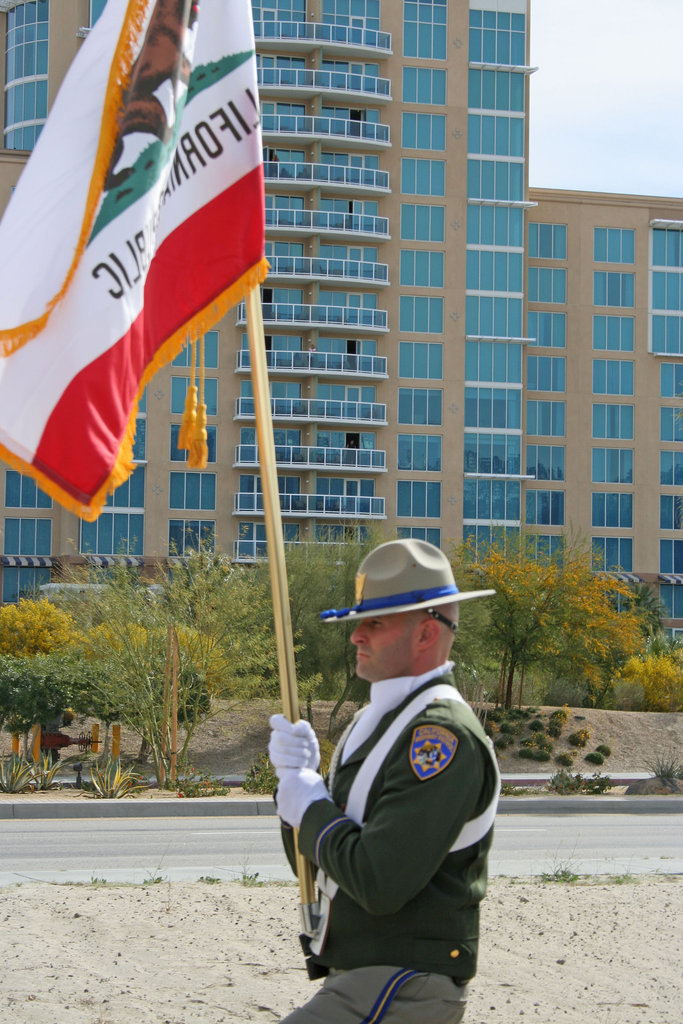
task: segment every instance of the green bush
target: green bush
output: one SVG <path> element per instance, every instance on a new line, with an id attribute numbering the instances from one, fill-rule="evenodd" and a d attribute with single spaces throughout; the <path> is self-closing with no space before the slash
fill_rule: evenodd
<path id="1" fill-rule="evenodd" d="M 602 753 L 596 750 L 587 754 L 584 759 L 587 762 L 598 765 L 602 765 L 605 759 Z"/>
<path id="2" fill-rule="evenodd" d="M 541 719 L 537 718 L 529 722 L 529 729 L 535 732 L 541 732 L 545 731 L 544 723 Z"/>
<path id="3" fill-rule="evenodd" d="M 582 728 L 573 733 L 568 736 L 568 742 L 575 747 L 585 747 L 587 742 L 590 737 L 590 731 L 586 728 Z"/>
<path id="4" fill-rule="evenodd" d="M 568 771 L 561 769 L 552 776 L 548 783 L 548 788 L 561 795 L 579 794 L 583 793 L 593 795 L 599 795 L 611 788 L 611 780 L 607 777 L 597 773 L 590 778 L 584 778 L 578 773 L 573 775 Z"/>
<path id="5" fill-rule="evenodd" d="M 266 794 L 271 795 L 275 792 L 278 782 L 274 769 L 266 753 L 262 753 L 252 764 L 248 770 L 243 787 L 246 792 L 258 794 Z"/>
<path id="6" fill-rule="evenodd" d="M 229 795 L 229 789 L 221 779 L 212 778 L 207 770 L 197 772 L 189 765 L 187 771 L 180 775 L 175 784 L 169 783 L 167 788 L 175 788 L 179 797 L 191 798 Z"/>
<path id="7" fill-rule="evenodd" d="M 612 751 L 610 747 L 606 744 L 601 744 L 596 747 L 596 751 L 601 754 L 605 757 L 611 756 Z"/>
<path id="8" fill-rule="evenodd" d="M 30 789 L 33 778 L 33 764 L 25 761 L 16 754 L 12 754 L 0 761 L 0 792 L 19 793 Z"/>
<path id="9" fill-rule="evenodd" d="M 512 737 L 507 735 L 500 735 L 495 738 L 493 745 L 495 749 L 503 750 L 510 746 L 514 742 Z"/>
<path id="10" fill-rule="evenodd" d="M 506 720 L 502 720 L 500 724 L 500 732 L 504 734 L 513 735 L 519 732 L 520 727 L 518 723 Z"/>
<path id="11" fill-rule="evenodd" d="M 571 752 L 563 752 L 565 753 L 558 754 L 555 759 L 556 763 L 566 767 L 572 767 L 574 760 L 574 754 Z"/>
<path id="12" fill-rule="evenodd" d="M 64 768 L 64 762 L 55 760 L 54 762 L 49 753 L 41 755 L 41 760 L 32 766 L 32 788 L 38 791 L 44 791 L 62 788 L 61 784 L 56 778 L 57 774 Z"/>
<path id="13" fill-rule="evenodd" d="M 674 779 L 683 779 L 683 762 L 675 746 L 671 746 L 666 752 L 657 754 L 645 762 L 645 767 L 655 778 Z"/>
<path id="14" fill-rule="evenodd" d="M 592 795 L 599 795 L 612 788 L 611 780 L 606 776 L 596 772 L 592 777 L 583 780 L 583 791 Z"/>
<path id="15" fill-rule="evenodd" d="M 534 750 L 529 747 L 522 747 L 518 752 L 518 757 L 525 759 L 533 759 L 534 755 Z"/>
<path id="16" fill-rule="evenodd" d="M 108 758 L 102 766 L 96 764 L 90 768 L 91 782 L 89 788 L 94 798 L 110 798 L 117 799 L 132 795 L 135 792 L 148 788 L 142 781 L 141 777 L 131 768 L 122 769 L 118 759 Z"/>
<path id="17" fill-rule="evenodd" d="M 536 761 L 542 762 L 546 762 L 550 760 L 551 756 L 550 752 L 541 748 L 537 748 L 532 751 L 532 758 Z"/>

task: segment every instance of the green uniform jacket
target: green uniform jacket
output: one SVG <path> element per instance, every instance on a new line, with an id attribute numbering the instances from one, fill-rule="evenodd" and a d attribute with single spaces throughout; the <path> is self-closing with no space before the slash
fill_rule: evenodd
<path id="1" fill-rule="evenodd" d="M 492 828 L 482 840 L 456 853 L 448 852 L 464 823 L 483 812 L 496 792 L 497 780 L 485 734 L 471 708 L 458 701 L 434 701 L 411 722 L 389 752 L 369 792 L 363 829 L 343 813 L 348 793 L 361 763 L 383 731 L 419 691 L 435 684 L 432 678 L 381 719 L 374 733 L 336 770 L 331 801 L 318 800 L 306 810 L 299 831 L 299 851 L 340 885 L 332 904 L 328 936 L 323 950 L 313 960 L 322 966 L 349 969 L 374 965 L 391 965 L 448 975 L 463 983 L 475 975 L 479 928 L 479 904 L 486 892 L 488 850 L 492 840 Z M 448 744 L 456 748 L 447 766 L 421 780 L 415 768 L 415 741 L 428 734 L 421 726 L 443 727 Z M 283 836 L 290 862 L 294 868 L 292 832 L 284 827 Z M 438 677 L 438 683 L 454 683 L 451 674 Z"/>

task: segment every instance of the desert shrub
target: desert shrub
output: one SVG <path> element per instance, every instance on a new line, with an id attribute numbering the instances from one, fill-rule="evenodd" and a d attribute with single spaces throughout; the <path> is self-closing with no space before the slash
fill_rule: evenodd
<path id="1" fill-rule="evenodd" d="M 132 795 L 137 791 L 149 788 L 143 782 L 141 777 L 131 768 L 122 769 L 119 759 L 108 758 L 102 765 L 98 764 L 92 765 L 90 769 L 91 783 L 86 786 L 94 798 L 118 799 Z"/>
<path id="2" fill-rule="evenodd" d="M 175 788 L 179 797 L 191 798 L 229 795 L 229 789 L 221 779 L 212 778 L 207 770 L 196 771 L 189 765 L 187 770 L 179 776 L 175 784 L 169 782 L 168 788 Z"/>
<path id="3" fill-rule="evenodd" d="M 565 704 L 552 712 L 549 717 L 549 721 L 559 722 L 562 726 L 568 721 L 570 712 L 569 710 L 569 706 Z"/>
<path id="4" fill-rule="evenodd" d="M 542 720 L 538 718 L 532 720 L 529 724 L 529 729 L 535 732 L 543 732 L 545 728 Z"/>
<path id="5" fill-rule="evenodd" d="M 499 730 L 498 724 L 488 716 L 484 726 L 484 731 L 490 738 L 494 737 Z"/>
<path id="6" fill-rule="evenodd" d="M 602 753 L 596 750 L 587 754 L 584 759 L 587 762 L 598 765 L 602 765 L 605 759 Z"/>
<path id="7" fill-rule="evenodd" d="M 503 709 L 499 708 L 491 708 L 488 713 L 488 719 L 494 722 L 499 723 L 503 719 L 504 715 Z"/>
<path id="8" fill-rule="evenodd" d="M 44 791 L 62 788 L 60 783 L 55 776 L 64 768 L 64 762 L 55 760 L 54 762 L 49 754 L 42 754 L 40 761 L 33 764 L 32 773 L 32 788 L 38 791 Z"/>
<path id="9" fill-rule="evenodd" d="M 548 735 L 557 738 L 561 735 L 563 727 L 561 722 L 552 719 L 552 716 L 548 723 L 547 729 Z"/>
<path id="10" fill-rule="evenodd" d="M 258 794 L 265 794 L 272 795 L 276 790 L 278 781 L 273 767 L 266 753 L 261 753 L 248 769 L 243 787 L 246 792 Z"/>
<path id="11" fill-rule="evenodd" d="M 583 706 L 588 689 L 587 683 L 574 680 L 557 679 L 553 681 L 547 689 L 543 702 L 544 704 L 559 707 L 565 705 L 572 707 L 579 707 Z"/>
<path id="12" fill-rule="evenodd" d="M 592 777 L 583 779 L 583 791 L 588 794 L 595 795 L 599 795 L 612 788 L 612 783 L 608 776 L 603 775 L 600 773 L 595 773 Z"/>
<path id="13" fill-rule="evenodd" d="M 596 751 L 601 754 L 605 757 L 611 756 L 612 751 L 610 747 L 606 744 L 601 744 L 596 747 Z"/>
<path id="14" fill-rule="evenodd" d="M 655 778 L 674 779 L 683 779 L 683 762 L 677 749 L 673 745 L 665 751 L 657 754 L 645 761 L 645 767 Z"/>
<path id="15" fill-rule="evenodd" d="M 517 734 L 520 730 L 519 723 L 506 720 L 503 720 L 500 724 L 500 732 L 504 734 L 513 735 Z"/>
<path id="16" fill-rule="evenodd" d="M 543 762 L 548 762 L 551 758 L 551 754 L 548 750 L 541 748 L 536 748 L 532 750 L 532 759 L 536 761 Z"/>
<path id="17" fill-rule="evenodd" d="M 564 752 L 556 755 L 555 761 L 562 766 L 567 767 L 572 767 L 574 759 L 574 754 L 571 752 Z"/>
<path id="18" fill-rule="evenodd" d="M 590 731 L 586 728 L 582 728 L 573 733 L 568 736 L 568 742 L 575 747 L 585 747 L 587 742 L 590 737 Z"/>
<path id="19" fill-rule="evenodd" d="M 23 792 L 30 789 L 33 776 L 33 764 L 12 753 L 9 757 L 0 760 L 0 792 L 15 793 Z"/>
<path id="20" fill-rule="evenodd" d="M 597 773 L 590 778 L 584 778 L 578 773 L 573 775 L 565 770 L 560 770 L 551 777 L 548 783 L 548 788 L 561 795 L 584 793 L 593 795 L 602 793 L 611 788 L 611 783 L 610 779 Z"/>
<path id="21" fill-rule="evenodd" d="M 649 711 L 676 712 L 683 709 L 683 671 L 675 656 L 667 653 L 653 653 L 643 657 L 632 657 L 626 663 L 620 673 L 620 679 L 639 684 L 642 688 L 644 696 L 644 709 Z"/>
<path id="22" fill-rule="evenodd" d="M 534 755 L 534 750 L 530 747 L 523 747 L 519 749 L 518 754 L 519 757 L 525 759 L 533 759 Z"/>
<path id="23" fill-rule="evenodd" d="M 495 738 L 494 743 L 494 748 L 498 750 L 503 750 L 510 746 L 514 742 L 512 736 L 500 735 Z"/>

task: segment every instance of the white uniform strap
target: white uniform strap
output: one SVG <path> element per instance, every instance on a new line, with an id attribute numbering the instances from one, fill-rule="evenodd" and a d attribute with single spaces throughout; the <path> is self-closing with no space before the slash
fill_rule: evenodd
<path id="1" fill-rule="evenodd" d="M 361 765 L 350 789 L 345 811 L 346 815 L 362 827 L 368 795 L 374 781 L 386 757 L 406 726 L 432 702 L 438 700 L 449 700 L 467 704 L 456 688 L 447 684 L 437 684 L 418 693 L 395 719 L 373 747 Z M 494 795 L 482 814 L 464 824 L 449 852 L 460 850 L 481 840 L 492 827 L 496 813 L 500 788 L 500 779 L 496 758 L 489 740 L 489 753 L 496 775 L 497 783 Z M 321 903 L 328 903 L 325 909 L 329 914 L 329 903 L 338 892 L 338 885 L 320 869 L 317 873 L 317 883 L 321 892 Z M 311 946 L 314 952 L 318 952 L 314 945 L 322 947 L 322 940 Z"/>

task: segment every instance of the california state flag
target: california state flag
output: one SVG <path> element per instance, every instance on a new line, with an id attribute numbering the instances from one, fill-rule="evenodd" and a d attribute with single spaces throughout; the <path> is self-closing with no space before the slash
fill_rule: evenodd
<path id="1" fill-rule="evenodd" d="M 111 0 L 74 61 L 0 225 L 0 457 L 32 477 L 54 498 L 86 519 L 95 519 L 108 493 L 132 472 L 132 445 L 138 401 L 152 374 L 176 355 L 186 340 L 203 333 L 265 276 L 263 179 L 252 19 L 249 0 Z"/>

